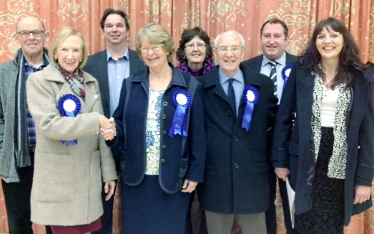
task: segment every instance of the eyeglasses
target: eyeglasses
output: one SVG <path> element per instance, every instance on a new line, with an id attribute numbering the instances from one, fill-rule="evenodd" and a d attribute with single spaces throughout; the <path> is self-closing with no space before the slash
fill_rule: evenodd
<path id="1" fill-rule="evenodd" d="M 225 54 L 226 53 L 227 53 L 230 49 L 232 53 L 236 53 L 240 51 L 240 50 L 244 48 L 240 46 L 234 46 L 230 47 L 226 46 L 222 46 L 220 47 L 216 47 L 216 49 L 217 49 L 219 53 Z"/>
<path id="2" fill-rule="evenodd" d="M 196 47 L 195 46 L 199 49 L 203 49 L 201 48 L 205 47 L 205 44 L 201 43 L 196 43 L 198 44 L 186 44 L 185 47 L 186 48 L 189 50 L 192 50 Z"/>
<path id="3" fill-rule="evenodd" d="M 41 30 L 25 31 L 27 30 L 18 32 L 19 35 L 23 38 L 28 38 L 30 35 L 31 34 L 35 37 L 40 37 L 44 32 L 45 31 Z"/>
<path id="4" fill-rule="evenodd" d="M 155 45 L 151 47 L 140 47 L 140 51 L 143 53 L 148 53 L 151 49 L 154 52 L 159 52 L 164 45 L 165 44 L 158 44 L 160 45 Z"/>

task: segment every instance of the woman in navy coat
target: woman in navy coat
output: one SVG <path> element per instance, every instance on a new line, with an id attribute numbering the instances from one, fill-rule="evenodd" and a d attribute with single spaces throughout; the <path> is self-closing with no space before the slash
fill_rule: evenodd
<path id="1" fill-rule="evenodd" d="M 169 63 L 175 51 L 173 40 L 163 27 L 155 23 L 145 24 L 136 36 L 136 50 L 149 69 L 133 75 L 123 82 L 119 103 L 114 115 L 117 131 L 117 135 L 114 141 L 107 143 L 112 147 L 120 147 L 124 152 L 121 159 L 121 171 L 122 232 L 127 234 L 136 233 L 184 233 L 186 222 L 190 193 L 195 190 L 197 184 L 203 182 L 205 162 L 205 149 L 206 145 L 201 86 L 191 75 L 179 71 Z"/>
<path id="2" fill-rule="evenodd" d="M 295 192 L 295 227 L 298 233 L 343 233 L 343 224 L 348 225 L 351 216 L 372 207 L 372 201 L 370 196 L 373 173 L 374 156 L 373 151 L 374 114 L 373 101 L 373 78 L 360 61 L 357 45 L 342 21 L 334 18 L 329 18 L 319 22 L 316 26 L 311 39 L 300 61 L 293 65 L 279 108 L 276 122 L 272 154 L 272 158 L 277 176 L 285 181 L 288 176 L 291 185 Z"/>

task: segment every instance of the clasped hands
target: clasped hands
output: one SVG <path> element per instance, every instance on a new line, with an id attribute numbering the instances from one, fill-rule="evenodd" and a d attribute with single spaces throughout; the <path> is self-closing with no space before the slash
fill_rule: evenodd
<path id="1" fill-rule="evenodd" d="M 113 140 L 116 135 L 116 131 L 114 119 L 112 118 L 109 119 L 107 118 L 103 115 L 99 114 L 99 126 L 101 135 L 103 136 L 105 140 Z"/>

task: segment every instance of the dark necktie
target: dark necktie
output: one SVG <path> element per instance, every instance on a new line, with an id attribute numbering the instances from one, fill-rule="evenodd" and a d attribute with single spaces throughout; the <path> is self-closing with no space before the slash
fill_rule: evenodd
<path id="1" fill-rule="evenodd" d="M 273 92 L 276 97 L 277 95 L 277 73 L 276 68 L 277 62 L 273 61 L 269 61 L 269 63 L 271 66 L 271 71 L 269 76 L 273 82 L 274 84 L 274 92 Z"/>
<path id="2" fill-rule="evenodd" d="M 229 78 L 228 80 L 229 84 L 228 89 L 228 98 L 231 106 L 233 110 L 234 116 L 236 116 L 236 102 L 235 93 L 232 83 L 236 80 L 233 78 Z"/>

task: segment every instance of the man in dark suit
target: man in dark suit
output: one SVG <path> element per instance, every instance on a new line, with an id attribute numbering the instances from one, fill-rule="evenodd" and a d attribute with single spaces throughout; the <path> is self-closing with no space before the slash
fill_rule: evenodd
<path id="1" fill-rule="evenodd" d="M 273 74 L 273 81 L 276 83 L 274 91 L 278 98 L 279 102 L 280 102 L 285 81 L 281 70 L 286 66 L 298 60 L 297 57 L 288 53 L 285 51 L 288 44 L 288 27 L 281 19 L 273 18 L 268 20 L 262 25 L 260 33 L 261 43 L 261 47 L 263 54 L 250 59 L 243 62 L 243 65 L 247 66 L 258 72 L 259 72 L 269 77 Z M 270 180 L 270 195 L 269 208 L 266 212 L 266 222 L 268 234 L 275 234 L 277 228 L 275 204 L 274 204 L 276 193 L 276 181 L 277 181 L 275 173 L 271 173 L 269 180 Z M 286 187 L 285 182 L 279 179 L 279 185 L 283 208 L 285 224 L 288 234 L 293 233 L 289 209 Z M 276 72 L 272 72 L 272 61 L 275 65 L 274 68 Z M 273 138 L 270 136 L 269 140 Z M 271 141 L 269 145 L 271 148 Z M 269 148 L 269 154 L 271 149 Z"/>
<path id="2" fill-rule="evenodd" d="M 110 8 L 108 8 L 103 13 L 100 23 L 101 28 L 103 32 L 103 36 L 106 41 L 106 49 L 90 56 L 86 65 L 83 69 L 92 75 L 98 80 L 101 96 L 104 114 L 107 118 L 111 117 L 118 104 L 122 81 L 131 75 L 145 68 L 144 64 L 140 59 L 136 52 L 128 48 L 127 40 L 129 35 L 129 24 L 126 15 L 123 11 Z M 102 223 L 102 228 L 98 231 L 93 233 L 100 234 L 111 234 L 112 230 L 112 222 L 113 196 L 109 201 L 105 201 L 105 193 L 103 192 L 104 213 L 101 219 Z M 119 171 L 119 162 L 121 155 L 120 149 L 118 152 L 113 151 L 113 154 L 116 164 L 117 171 Z"/>
<path id="3" fill-rule="evenodd" d="M 197 79 L 203 84 L 203 99 L 207 139 L 207 151 L 204 183 L 200 184 L 197 189 L 202 208 L 206 211 L 208 233 L 230 233 L 234 219 L 236 218 L 241 227 L 243 234 L 266 234 L 265 213 L 269 205 L 269 185 L 268 180 L 271 167 L 267 160 L 267 129 L 273 127 L 277 105 L 277 99 L 273 93 L 273 83 L 266 76 L 240 64 L 244 54 L 244 39 L 240 34 L 234 31 L 229 31 L 217 36 L 214 43 L 214 52 L 218 65 L 203 76 Z"/>

